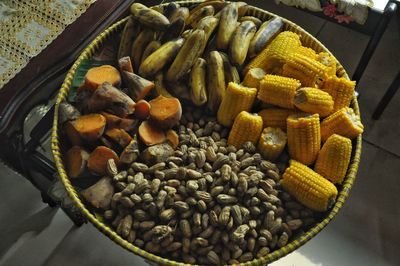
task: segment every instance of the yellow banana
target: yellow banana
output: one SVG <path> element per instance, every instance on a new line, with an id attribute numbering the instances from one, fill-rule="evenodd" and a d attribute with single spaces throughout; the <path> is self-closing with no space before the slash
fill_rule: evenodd
<path id="1" fill-rule="evenodd" d="M 187 25 L 191 25 L 193 29 L 194 28 L 195 28 L 198 22 L 203 18 L 209 16 L 213 16 L 214 14 L 214 10 L 213 6 L 209 5 L 208 5 L 201 8 L 195 12 L 190 14 L 191 15 L 187 18 L 186 23 Z"/>
<path id="2" fill-rule="evenodd" d="M 151 41 L 146 47 L 146 49 L 144 49 L 143 54 L 141 59 L 141 63 L 142 62 L 150 55 L 159 48 L 160 48 L 161 44 L 159 41 Z"/>
<path id="3" fill-rule="evenodd" d="M 148 78 L 153 76 L 162 69 L 166 65 L 172 61 L 179 51 L 183 44 L 184 39 L 180 37 L 176 39 L 168 42 L 164 44 L 146 58 L 141 64 L 139 70 L 139 74 L 144 77 Z"/>
<path id="4" fill-rule="evenodd" d="M 238 19 L 238 8 L 236 4 L 232 3 L 227 5 L 221 10 L 221 14 L 219 26 L 217 36 L 217 48 L 220 50 L 226 50 L 228 47 L 231 39 L 236 28 L 236 23 Z"/>
<path id="5" fill-rule="evenodd" d="M 207 102 L 206 80 L 206 61 L 202 58 L 197 58 L 192 68 L 191 73 L 190 81 L 191 93 L 191 99 L 193 103 L 197 106 L 201 106 Z"/>
<path id="6" fill-rule="evenodd" d="M 181 7 L 177 9 L 176 9 L 173 13 L 169 19 L 170 19 L 170 23 L 172 23 L 177 19 L 180 17 L 182 17 L 186 22 L 186 20 L 189 16 L 189 9 L 185 7 Z"/>
<path id="7" fill-rule="evenodd" d="M 258 29 L 261 26 L 262 22 L 260 19 L 253 16 L 244 16 L 240 18 L 239 21 L 240 22 L 248 21 L 252 21 L 256 26 Z"/>
<path id="8" fill-rule="evenodd" d="M 234 33 L 230 43 L 229 52 L 230 58 L 232 63 L 236 65 L 242 65 L 245 61 L 250 43 L 257 29 L 255 25 L 252 21 L 244 21 L 237 27 Z"/>
<path id="9" fill-rule="evenodd" d="M 238 71 L 236 67 L 231 64 L 229 59 L 228 55 L 222 52 L 220 52 L 220 54 L 223 60 L 224 67 L 225 83 L 228 84 L 230 83 L 228 82 L 240 83 L 240 76 Z"/>
<path id="10" fill-rule="evenodd" d="M 175 13 L 178 8 L 180 8 L 180 5 L 179 4 L 174 2 L 171 2 L 164 8 L 163 13 L 166 18 L 170 19 L 171 16 Z M 172 23 L 171 20 L 170 22 Z"/>
<path id="11" fill-rule="evenodd" d="M 220 20 L 212 16 L 208 16 L 203 18 L 197 23 L 196 29 L 204 30 L 205 34 L 205 40 L 203 46 L 200 50 L 200 56 L 202 55 L 208 42 L 210 37 L 213 33 L 217 27 Z"/>
<path id="12" fill-rule="evenodd" d="M 171 23 L 167 30 L 163 33 L 162 32 L 161 43 L 164 43 L 177 37 L 180 36 L 183 31 L 185 27 L 185 20 L 181 17 L 180 17 L 175 20 L 175 21 Z"/>
<path id="13" fill-rule="evenodd" d="M 207 108 L 214 114 L 216 114 L 218 110 L 220 104 L 225 94 L 226 85 L 225 80 L 223 60 L 219 52 L 217 51 L 211 51 L 208 58 L 207 63 L 207 77 L 208 85 L 207 83 L 208 97 Z"/>
<path id="14" fill-rule="evenodd" d="M 130 17 L 126 23 L 122 33 L 121 39 L 118 52 L 118 59 L 119 59 L 126 56 L 130 56 L 131 54 L 131 50 L 134 37 L 137 36 L 138 32 L 140 29 L 138 24 L 134 21 L 133 17 Z"/>
<path id="15" fill-rule="evenodd" d="M 218 12 L 225 6 L 226 2 L 219 0 L 212 0 L 210 1 L 206 1 L 197 5 L 192 9 L 190 10 L 190 14 L 192 14 L 196 12 L 200 9 L 204 7 L 205 6 L 209 6 L 207 5 L 213 6 L 215 14 L 217 12 Z"/>
<path id="16" fill-rule="evenodd" d="M 132 45 L 131 53 L 131 57 L 133 61 L 135 71 L 138 71 L 138 69 L 140 65 L 143 52 L 149 43 L 154 40 L 155 34 L 155 33 L 152 29 L 144 28 L 140 33 L 134 41 Z"/>
<path id="17" fill-rule="evenodd" d="M 135 19 L 139 21 L 142 24 L 150 28 L 152 28 L 156 30 L 166 30 L 170 24 L 169 20 L 162 14 L 159 12 L 150 8 L 149 8 L 142 4 L 138 3 L 133 3 L 130 8 L 131 13 Z"/>
<path id="18" fill-rule="evenodd" d="M 166 88 L 164 81 L 164 75 L 162 71 L 161 71 L 157 73 L 154 78 L 155 89 L 158 95 L 157 96 L 161 95 L 165 97 L 173 97 L 168 91 Z"/>

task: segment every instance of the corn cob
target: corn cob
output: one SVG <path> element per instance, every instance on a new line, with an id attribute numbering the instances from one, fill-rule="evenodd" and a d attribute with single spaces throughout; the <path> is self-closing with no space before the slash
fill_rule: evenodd
<path id="1" fill-rule="evenodd" d="M 218 122 L 226 127 L 230 127 L 233 123 L 236 116 L 242 111 L 250 111 L 257 94 L 257 89 L 245 87 L 235 83 L 230 82 L 226 90 L 225 95 L 219 107 L 217 115 Z"/>
<path id="2" fill-rule="evenodd" d="M 228 145 L 232 145 L 237 148 L 241 148 L 245 142 L 250 141 L 254 144 L 256 144 L 261 134 L 262 128 L 262 119 L 259 115 L 249 113 L 245 111 L 241 111 L 236 117 L 230 132 L 228 139 Z"/>
<path id="3" fill-rule="evenodd" d="M 327 67 L 318 61 L 308 57 L 301 54 L 296 53 L 291 55 L 283 67 L 282 75 L 285 76 L 297 79 L 300 81 L 303 87 L 314 87 L 319 84 L 326 79 L 326 75 Z"/>
<path id="4" fill-rule="evenodd" d="M 285 31 L 279 34 L 278 34 L 276 38 L 265 48 L 247 65 L 245 69 L 245 74 L 249 70 L 253 68 L 261 68 L 269 73 L 271 69 L 277 68 L 281 68 L 286 61 L 289 56 L 301 45 L 300 37 L 295 32 Z"/>
<path id="5" fill-rule="evenodd" d="M 325 81 L 321 89 L 331 95 L 333 100 L 334 100 L 334 104 L 333 111 L 336 111 L 344 107 L 349 107 L 350 103 L 354 96 L 355 81 L 351 81 L 343 77 L 339 78 L 335 76 L 332 76 Z"/>
<path id="6" fill-rule="evenodd" d="M 299 81 L 294 79 L 275 75 L 266 75 L 260 82 L 259 90 L 258 95 L 258 99 L 264 102 L 286 108 L 294 108 L 294 104 L 293 101 L 296 91 L 301 85 Z"/>
<path id="7" fill-rule="evenodd" d="M 322 117 L 328 116 L 333 110 L 334 102 L 331 97 L 328 93 L 316 88 L 305 87 L 296 91 L 294 98 L 294 103 L 297 108 L 305 112 L 310 113 L 318 113 Z"/>
<path id="8" fill-rule="evenodd" d="M 258 114 L 262 117 L 263 121 L 263 127 L 272 127 L 279 128 L 286 131 L 286 120 L 288 116 L 294 114 L 295 112 L 294 110 L 277 108 L 272 108 L 268 109 L 265 109 L 261 110 Z"/>
<path id="9" fill-rule="evenodd" d="M 326 118 L 321 122 L 321 140 L 324 141 L 328 139 L 331 135 L 336 134 L 352 139 L 356 137 L 363 132 L 364 128 L 362 124 L 359 116 L 354 113 L 353 108 L 345 107 L 332 114 Z"/>
<path id="10" fill-rule="evenodd" d="M 258 89 L 260 81 L 263 79 L 266 74 L 264 70 L 260 68 L 251 68 L 246 74 L 242 83 L 244 86 Z"/>
<path id="11" fill-rule="evenodd" d="M 352 146 L 351 140 L 345 137 L 336 134 L 332 134 L 327 140 L 324 144 L 319 153 L 316 162 L 315 167 L 315 171 L 335 184 L 338 183 L 342 183 L 347 171 L 348 166 L 350 161 Z"/>
<path id="12" fill-rule="evenodd" d="M 300 54 L 301 54 L 308 57 L 312 59 L 317 59 L 317 55 L 315 51 L 312 49 L 308 47 L 303 46 L 299 46 L 296 50 L 295 53 Z"/>
<path id="13" fill-rule="evenodd" d="M 302 113 L 304 114 L 298 114 L 290 115 L 287 119 L 287 132 L 289 153 L 292 158 L 306 165 L 310 165 L 314 163 L 320 149 L 321 142 L 320 133 L 320 122 L 318 114 L 309 115 Z"/>
<path id="14" fill-rule="evenodd" d="M 270 160 L 276 160 L 282 152 L 286 144 L 287 139 L 286 134 L 286 133 L 279 128 L 266 127 L 263 131 L 259 140 L 258 144 L 258 148 L 261 154 L 265 159 Z"/>
<path id="15" fill-rule="evenodd" d="M 336 60 L 333 56 L 326 52 L 322 52 L 320 53 L 319 53 L 316 59 L 321 63 L 326 66 L 327 66 L 327 75 L 330 76 L 335 76 L 336 74 L 337 67 L 336 66 Z"/>
<path id="16" fill-rule="evenodd" d="M 291 195 L 304 205 L 309 208 L 316 211 L 325 211 L 331 207 L 334 203 L 338 193 L 337 188 L 329 181 L 305 165 L 294 160 L 290 160 L 290 166 L 285 170 L 281 184 L 284 190 L 285 190 Z"/>

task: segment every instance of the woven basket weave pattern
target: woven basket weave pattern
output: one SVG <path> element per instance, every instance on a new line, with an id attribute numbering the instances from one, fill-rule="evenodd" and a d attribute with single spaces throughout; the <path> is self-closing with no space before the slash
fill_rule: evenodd
<path id="1" fill-rule="evenodd" d="M 69 71 L 57 97 L 55 112 L 52 131 L 52 149 L 57 169 L 69 195 L 74 203 L 81 211 L 85 217 L 109 238 L 124 248 L 152 262 L 162 265 L 185 265 L 185 264 L 166 259 L 147 252 L 133 245 L 121 237 L 110 227 L 97 219 L 86 207 L 82 202 L 79 197 L 76 190 L 72 185 L 67 175 L 63 161 L 60 146 L 58 122 L 59 106 L 61 102 L 66 100 L 70 89 L 75 72 L 81 61 L 91 57 L 110 36 L 120 31 L 128 19 L 126 18 L 113 25 L 98 36 L 83 52 Z M 262 258 L 239 264 L 242 265 L 265 265 L 277 260 L 295 250 L 311 239 L 327 225 L 339 211 L 348 196 L 355 179 L 360 159 L 362 138 L 361 135 L 353 142 L 353 152 L 347 175 L 342 185 L 339 189 L 339 194 L 336 203 L 323 220 L 307 231 L 291 241 L 288 245 L 273 252 Z M 327 48 L 299 26 L 287 20 L 282 18 L 285 24 L 285 29 L 295 32 L 302 36 L 301 40 L 303 45 L 312 48 L 318 52 L 324 51 L 329 52 Z M 247 14 L 255 16 L 263 20 L 276 16 L 276 15 L 255 7 L 250 7 Z M 348 77 L 344 69 L 338 61 L 337 74 L 340 77 Z M 183 6 L 188 6 L 204 1 L 177 1 Z M 359 114 L 359 107 L 355 97 L 352 102 L 352 107 L 356 114 Z"/>

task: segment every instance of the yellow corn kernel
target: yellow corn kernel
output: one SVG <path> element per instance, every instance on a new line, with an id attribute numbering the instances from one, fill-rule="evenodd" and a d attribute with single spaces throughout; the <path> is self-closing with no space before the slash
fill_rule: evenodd
<path id="1" fill-rule="evenodd" d="M 328 93 L 316 88 L 304 87 L 305 88 L 298 89 L 294 97 L 294 105 L 299 109 L 305 112 L 310 113 L 318 113 L 322 117 L 328 116 L 333 111 L 334 102 L 331 97 Z"/>
<path id="2" fill-rule="evenodd" d="M 314 59 L 308 57 L 301 54 L 296 53 L 291 55 L 283 67 L 283 71 L 281 75 L 297 79 L 301 82 L 302 86 L 307 87 L 314 87 L 319 84 L 326 79 L 326 75 L 327 67 L 321 63 Z"/>
<path id="3" fill-rule="evenodd" d="M 290 115 L 287 119 L 287 133 L 289 153 L 292 158 L 306 165 L 310 165 L 314 163 L 320 149 L 321 142 L 320 133 L 320 122 L 318 114 L 309 115 L 302 113 L 304 114 L 298 114 Z"/>
<path id="4" fill-rule="evenodd" d="M 258 148 L 260 152 L 260 153 L 265 159 L 270 160 L 276 160 L 282 152 L 286 144 L 287 138 L 286 133 L 279 128 L 266 127 L 263 131 L 259 140 L 258 144 Z"/>
<path id="5" fill-rule="evenodd" d="M 251 68 L 246 74 L 242 83 L 244 86 L 252 88 L 256 88 L 258 89 L 260 81 L 261 81 L 266 74 L 264 70 L 260 68 Z"/>
<path id="6" fill-rule="evenodd" d="M 256 144 L 261 134 L 263 122 L 261 117 L 256 114 L 252 114 L 245 111 L 241 111 L 236 117 L 230 132 L 228 139 L 228 145 L 232 145 L 237 148 L 241 148 L 245 142 L 249 141 Z"/>
<path id="7" fill-rule="evenodd" d="M 336 134 L 352 139 L 356 137 L 363 132 L 364 128 L 362 124 L 359 116 L 354 113 L 353 109 L 348 107 L 344 107 L 324 119 L 321 123 L 321 140 L 326 141 L 331 135 Z"/>
<path id="8" fill-rule="evenodd" d="M 316 161 L 314 170 L 321 175 L 335 184 L 341 184 L 346 174 L 348 166 L 350 161 L 352 149 L 352 144 L 350 139 L 336 134 L 332 134 L 327 140 L 322 147 L 319 153 Z"/>
<path id="9" fill-rule="evenodd" d="M 272 109 L 265 109 L 261 110 L 258 114 L 262 117 L 263 121 L 263 127 L 276 127 L 286 131 L 286 120 L 288 116 L 294 114 L 295 112 L 294 110 L 288 109 L 274 108 L 270 108 Z"/>
<path id="10" fill-rule="evenodd" d="M 336 111 L 344 107 L 349 107 L 350 104 L 354 96 L 355 85 L 356 85 L 355 81 L 351 81 L 344 77 L 340 78 L 336 77 L 337 76 L 332 76 L 325 81 L 322 86 L 321 89 L 331 95 L 333 100 L 334 100 L 334 104 L 333 111 Z"/>
<path id="11" fill-rule="evenodd" d="M 315 51 L 315 50 L 312 49 L 308 47 L 302 46 L 301 46 L 296 49 L 295 53 L 300 54 L 301 54 L 308 57 L 313 59 L 317 59 L 317 55 Z"/>
<path id="12" fill-rule="evenodd" d="M 296 90 L 301 86 L 300 82 L 298 80 L 290 78 L 275 75 L 271 75 L 267 74 L 260 82 L 258 95 L 258 99 L 264 102 L 279 106 L 285 108 L 294 108 L 294 104 L 293 101 Z"/>
<path id="13" fill-rule="evenodd" d="M 321 63 L 326 66 L 327 66 L 327 75 L 330 76 L 335 76 L 337 71 L 336 60 L 332 55 L 326 52 L 322 52 L 320 53 L 319 53 L 316 59 Z"/>
<path id="14" fill-rule="evenodd" d="M 288 58 L 301 44 L 299 35 L 293 32 L 288 31 L 284 31 L 277 35 L 266 48 L 259 53 L 245 68 L 245 73 L 249 70 L 253 68 L 261 68 L 269 73 L 271 69 L 277 68 L 281 68 Z"/>
<path id="15" fill-rule="evenodd" d="M 242 86 L 233 82 L 229 82 L 227 89 L 218 110 L 217 117 L 219 123 L 229 128 L 233 123 L 236 116 L 242 111 L 250 111 L 257 94 L 257 88 L 250 88 Z"/>
<path id="16" fill-rule="evenodd" d="M 304 205 L 309 208 L 316 211 L 325 211 L 332 207 L 336 199 L 338 192 L 336 187 L 326 179 L 305 165 L 295 160 L 290 160 L 290 166 L 285 171 L 281 182 L 282 188 Z"/>

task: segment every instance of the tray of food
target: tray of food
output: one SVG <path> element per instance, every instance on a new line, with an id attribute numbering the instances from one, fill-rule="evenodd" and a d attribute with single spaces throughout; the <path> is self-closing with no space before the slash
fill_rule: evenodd
<path id="1" fill-rule="evenodd" d="M 361 152 L 361 135 L 363 131 L 357 100 L 354 94 L 355 82 L 350 81 L 344 69 L 326 47 L 299 26 L 283 18 L 245 3 L 215 0 L 211 1 L 182 1 L 150 7 L 137 3 L 132 4 L 130 16 L 116 23 L 99 35 L 82 53 L 70 70 L 58 94 L 52 133 L 52 147 L 57 169 L 71 199 L 87 219 L 109 238 L 124 248 L 152 262 L 162 265 L 194 264 L 209 265 L 239 264 L 246 265 L 264 265 L 285 256 L 311 239 L 329 223 L 344 204 L 355 179 Z M 116 52 L 106 61 L 94 56 L 111 40 L 117 47 Z"/>

